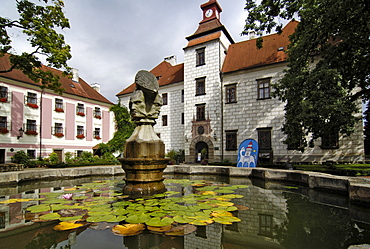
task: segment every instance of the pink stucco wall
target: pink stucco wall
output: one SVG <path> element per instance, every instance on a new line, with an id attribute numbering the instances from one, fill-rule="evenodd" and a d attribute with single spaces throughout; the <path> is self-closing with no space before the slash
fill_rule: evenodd
<path id="1" fill-rule="evenodd" d="M 86 141 L 92 141 L 93 139 L 93 109 L 91 107 L 87 107 L 86 110 L 86 132 L 85 137 L 86 135 Z"/>
<path id="2" fill-rule="evenodd" d="M 111 124 L 112 120 L 110 120 L 110 115 L 109 111 L 104 111 L 103 109 L 102 113 L 103 117 L 102 126 L 102 142 L 106 143 L 107 142 L 109 141 L 110 127 L 110 122 Z"/>
<path id="3" fill-rule="evenodd" d="M 11 113 L 11 122 L 12 120 L 11 129 L 11 137 L 15 137 L 19 135 L 19 130 L 22 126 L 24 130 L 23 124 L 24 120 L 23 121 L 24 113 L 24 94 L 19 92 L 13 91 L 12 94 Z"/>
<path id="4" fill-rule="evenodd" d="M 66 109 L 65 114 L 66 112 L 65 122 L 66 130 L 65 139 L 68 140 L 75 140 L 76 129 L 75 124 L 75 115 L 76 117 L 75 110 L 75 105 L 70 103 L 66 103 Z"/>
<path id="5" fill-rule="evenodd" d="M 44 97 L 42 99 L 42 138 L 49 139 L 53 138 L 52 137 L 52 126 L 55 124 L 52 124 L 52 113 L 53 109 L 52 100 Z"/>

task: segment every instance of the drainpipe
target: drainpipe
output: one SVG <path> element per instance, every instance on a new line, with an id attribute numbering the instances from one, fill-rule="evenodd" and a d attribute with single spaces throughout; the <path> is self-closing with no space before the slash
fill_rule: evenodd
<path id="1" fill-rule="evenodd" d="M 43 114 L 42 116 L 43 112 L 43 96 L 42 98 L 44 91 L 44 90 L 41 91 L 40 104 L 40 121 L 39 138 L 40 142 L 39 147 L 39 159 L 43 158 L 42 157 L 41 155 L 42 151 L 42 126 Z"/>
<path id="2" fill-rule="evenodd" d="M 223 103 L 224 105 L 223 96 L 223 74 L 221 70 L 221 40 L 219 43 L 219 65 L 220 79 L 220 83 L 221 91 L 220 89 L 221 95 L 220 93 L 221 113 L 220 117 L 221 121 L 221 139 L 220 137 L 221 143 L 221 161 L 225 160 L 224 159 L 224 141 L 223 130 L 224 123 L 223 125 L 224 120 L 223 115 Z"/>

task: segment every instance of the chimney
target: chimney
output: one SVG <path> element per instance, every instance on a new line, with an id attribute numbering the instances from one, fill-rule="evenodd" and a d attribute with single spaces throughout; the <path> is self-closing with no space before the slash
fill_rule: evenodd
<path id="1" fill-rule="evenodd" d="M 79 70 L 74 68 L 72 68 L 72 81 L 77 82 L 78 84 L 79 80 Z"/>
<path id="2" fill-rule="evenodd" d="M 98 83 L 95 83 L 91 84 L 91 87 L 96 91 L 99 93 L 100 93 L 100 84 Z"/>
<path id="3" fill-rule="evenodd" d="M 173 66 L 177 64 L 177 60 L 175 55 L 171 55 L 173 56 L 165 57 L 164 60 L 165 61 L 169 63 Z"/>

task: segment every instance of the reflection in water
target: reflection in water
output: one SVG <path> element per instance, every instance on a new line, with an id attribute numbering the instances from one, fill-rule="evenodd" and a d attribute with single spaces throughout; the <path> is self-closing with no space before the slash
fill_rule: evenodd
<path id="1" fill-rule="evenodd" d="M 254 249 L 266 248 L 305 249 L 333 248 L 338 249 L 345 249 L 354 244 L 361 244 L 370 243 L 370 213 L 368 209 L 350 204 L 346 197 L 320 192 L 315 192 L 309 189 L 298 187 L 289 188 L 280 184 L 258 181 L 241 178 L 206 178 L 211 181 L 221 180 L 230 184 L 244 184 L 251 185 L 251 187 L 237 190 L 236 194 L 243 194 L 245 198 L 232 200 L 237 205 L 249 206 L 249 209 L 235 211 L 234 215 L 240 218 L 241 222 L 230 225 L 213 224 L 206 226 L 199 226 L 196 232 L 183 237 L 171 237 L 145 232 L 137 236 L 125 237 L 117 236 L 110 232 L 111 223 L 107 223 L 98 228 L 86 227 L 73 231 L 55 232 L 52 227 L 58 222 L 35 223 L 30 221 L 31 218 L 21 219 L 27 207 L 34 204 L 38 204 L 39 201 L 9 204 L 0 204 L 0 244 L 2 249 L 19 248 L 50 248 L 63 249 L 70 248 L 74 249 L 83 248 L 126 248 L 130 249 L 143 248 L 161 248 L 192 249 L 196 248 L 213 249 L 221 248 L 228 249 L 239 249 L 243 248 Z M 49 183 L 35 183 L 38 189 L 33 189 L 29 186 L 22 186 L 8 189 L 0 188 L 0 201 L 15 198 L 37 198 L 40 193 L 62 191 L 64 187 L 75 185 L 71 182 Z M 184 187 L 177 186 L 167 186 L 168 190 L 180 191 L 184 196 L 191 193 L 195 190 L 193 186 Z M 205 178 L 204 176 L 193 176 L 192 180 Z M 107 226 L 108 230 L 102 230 Z"/>

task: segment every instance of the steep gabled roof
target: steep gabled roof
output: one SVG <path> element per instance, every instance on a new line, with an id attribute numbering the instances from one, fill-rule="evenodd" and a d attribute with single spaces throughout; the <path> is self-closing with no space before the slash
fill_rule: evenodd
<path id="1" fill-rule="evenodd" d="M 173 66 L 169 63 L 165 61 L 163 61 L 150 71 L 153 75 L 155 75 L 158 80 L 159 86 L 163 86 L 168 85 L 173 83 L 182 82 L 184 81 L 184 63 Z M 119 93 L 115 96 L 125 95 L 126 94 L 132 93 L 135 89 L 137 84 L 133 83 L 131 85 L 124 89 Z"/>
<path id="2" fill-rule="evenodd" d="M 232 72 L 244 69 L 252 68 L 276 63 L 286 61 L 288 55 L 283 51 L 287 49 L 290 42 L 289 40 L 289 36 L 294 33 L 295 29 L 299 22 L 296 21 L 291 21 L 283 29 L 282 34 L 274 34 L 263 37 L 263 46 L 260 50 L 256 46 L 256 39 L 249 40 L 233 44 L 230 45 L 222 68 L 222 72 L 225 73 Z"/>
<path id="3" fill-rule="evenodd" d="M 87 83 L 83 79 L 79 78 L 79 82 L 74 82 L 69 77 L 63 76 L 63 72 L 59 70 L 49 67 L 42 65 L 42 70 L 51 72 L 56 75 L 60 76 L 60 82 L 65 90 L 64 93 L 66 93 L 106 103 L 114 104 L 108 100 L 102 95 L 95 90 Z M 6 73 L 0 73 L 0 77 L 2 77 L 13 80 L 21 82 L 38 86 L 41 86 L 41 83 L 36 83 L 29 78 L 21 70 L 15 69 L 10 72 Z M 9 55 L 5 54 L 3 57 L 0 57 L 0 71 L 9 69 L 11 67 L 9 59 Z"/>

